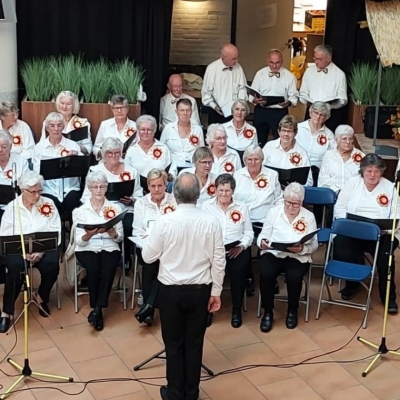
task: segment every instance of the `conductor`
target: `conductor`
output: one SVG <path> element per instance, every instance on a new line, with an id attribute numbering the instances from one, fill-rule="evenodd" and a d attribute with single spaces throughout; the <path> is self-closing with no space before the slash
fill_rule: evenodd
<path id="1" fill-rule="evenodd" d="M 177 211 L 161 216 L 154 227 L 142 252 L 145 263 L 151 263 L 159 259 L 160 263 L 158 278 L 160 285 L 158 300 L 160 311 L 162 335 L 166 352 L 167 385 L 159 388 L 162 400 L 198 400 L 204 337 L 206 329 L 207 313 L 219 311 L 221 304 L 220 297 L 225 270 L 225 253 L 221 229 L 218 220 L 195 206 L 200 194 L 200 185 L 196 176 L 190 173 L 182 173 L 177 179 L 174 185 L 174 195 L 178 204 Z"/>

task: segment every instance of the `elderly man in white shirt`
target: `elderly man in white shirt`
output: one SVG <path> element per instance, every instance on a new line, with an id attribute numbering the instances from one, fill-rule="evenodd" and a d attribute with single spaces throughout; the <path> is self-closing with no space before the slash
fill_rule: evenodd
<path id="1" fill-rule="evenodd" d="M 345 121 L 346 116 L 343 112 L 343 108 L 347 103 L 347 85 L 345 73 L 332 62 L 332 47 L 328 45 L 317 45 L 314 50 L 314 57 L 315 65 L 310 65 L 304 73 L 299 94 L 300 101 L 304 104 L 312 104 L 317 101 L 321 101 L 329 103 L 332 109 L 332 113 L 331 117 L 327 123 L 328 128 L 334 131 L 336 127 Z M 305 117 L 306 121 L 309 117 L 308 108 Z"/>
<path id="2" fill-rule="evenodd" d="M 284 116 L 288 114 L 288 107 L 296 106 L 298 101 L 297 81 L 296 78 L 290 71 L 283 67 L 283 56 L 281 51 L 277 49 L 271 49 L 268 54 L 268 66 L 263 68 L 257 72 L 253 80 L 251 87 L 263 96 L 276 97 L 283 97 L 284 101 L 278 104 L 269 105 L 266 101 L 261 98 L 250 96 L 249 100 L 255 104 L 254 115 L 254 125 L 257 131 L 261 148 L 267 143 L 270 130 L 272 131 L 274 140 L 278 138 L 278 126 L 279 122 Z"/>
<path id="3" fill-rule="evenodd" d="M 160 283 L 160 290 L 158 299 L 160 310 L 162 335 L 166 350 L 167 370 L 167 386 L 161 386 L 160 391 L 162 399 L 176 398 L 198 399 L 204 337 L 206 328 L 207 312 L 217 312 L 220 308 L 221 302 L 220 298 L 225 271 L 225 252 L 221 228 L 217 219 L 195 206 L 200 193 L 200 187 L 198 179 L 190 173 L 184 173 L 178 177 L 174 186 L 174 195 L 178 204 L 178 209 L 161 217 L 152 231 L 142 253 L 144 261 L 148 263 L 160 259 L 160 268 L 158 276 Z"/>
<path id="4" fill-rule="evenodd" d="M 222 109 L 230 109 L 233 102 L 238 99 L 247 100 L 247 92 L 245 88 L 247 81 L 243 70 L 241 66 L 238 62 L 239 54 L 237 47 L 232 44 L 227 44 L 222 47 L 221 52 L 221 58 L 208 65 L 204 77 L 202 89 L 202 104 L 207 107 L 209 124 L 216 123 L 224 123 L 230 120 L 229 110 L 227 118 L 224 115 Z"/>
<path id="5" fill-rule="evenodd" d="M 192 104 L 192 113 L 191 118 L 195 123 L 199 125 L 201 124 L 197 105 L 196 100 L 192 97 L 184 93 L 183 92 L 183 80 L 181 76 L 177 74 L 170 75 L 170 77 L 167 85 L 169 92 L 162 97 L 160 101 L 160 115 L 159 120 L 160 130 L 163 130 L 166 125 L 173 122 L 177 120 L 176 108 L 176 104 L 179 100 L 184 98 L 189 100 Z"/>

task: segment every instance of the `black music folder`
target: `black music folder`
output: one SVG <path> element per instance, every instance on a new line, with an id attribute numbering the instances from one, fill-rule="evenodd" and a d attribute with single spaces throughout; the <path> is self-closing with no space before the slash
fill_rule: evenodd
<path id="1" fill-rule="evenodd" d="M 130 180 L 128 181 L 118 182 L 114 182 L 108 183 L 108 187 L 105 196 L 108 200 L 113 201 L 118 201 L 122 198 L 126 196 L 131 197 L 133 193 L 134 188 L 135 180 Z"/>
<path id="2" fill-rule="evenodd" d="M 58 249 L 58 232 L 35 232 L 37 233 L 25 234 L 23 235 L 24 239 L 25 249 L 27 254 L 35 252 L 41 253 L 56 250 Z M 0 237 L 0 254 L 4 256 L 9 255 L 22 255 L 22 250 L 21 239 L 20 235 L 14 235 L 10 236 L 4 236 Z"/>
<path id="3" fill-rule="evenodd" d="M 130 136 L 128 140 L 127 139 L 123 145 L 123 154 L 125 154 L 135 139 L 137 135 L 137 131 Z"/>
<path id="4" fill-rule="evenodd" d="M 69 156 L 58 158 L 48 159 L 44 159 L 40 161 L 40 173 L 44 178 L 46 180 L 58 179 L 63 178 L 81 177 L 85 177 L 89 171 L 90 163 L 90 155 L 82 156 L 75 155 L 73 156 Z"/>
<path id="5" fill-rule="evenodd" d="M 378 225 L 381 230 L 391 230 L 393 226 L 393 219 L 374 219 L 360 216 L 355 214 L 350 213 L 346 213 L 346 218 L 349 219 L 359 221 L 372 223 Z M 397 229 L 399 221 L 398 218 L 395 223 L 395 229 Z"/>
<path id="6" fill-rule="evenodd" d="M 231 249 L 236 247 L 240 245 L 240 241 L 238 240 L 233 242 L 232 242 L 225 245 L 224 248 L 225 246 L 225 251 L 227 252 L 231 250 Z"/>
<path id="7" fill-rule="evenodd" d="M 0 204 L 5 205 L 9 203 L 15 199 L 14 189 L 13 188 L 11 185 L 0 185 Z M 20 194 L 20 192 L 18 188 L 17 189 L 18 194 Z"/>
<path id="8" fill-rule="evenodd" d="M 105 229 L 106 231 L 115 226 L 118 222 L 122 221 L 128 211 L 128 209 L 126 209 L 123 211 L 115 217 L 109 220 L 104 223 L 96 224 L 86 224 L 78 223 L 76 227 L 88 230 L 99 229 Z"/>
<path id="9" fill-rule="evenodd" d="M 260 98 L 265 101 L 267 102 L 266 106 L 279 105 L 277 104 L 284 103 L 286 99 L 282 96 L 268 96 L 262 95 L 256 90 L 246 85 L 247 94 L 250 95 L 254 97 Z"/>
<path id="10" fill-rule="evenodd" d="M 284 185 L 288 185 L 289 183 L 296 182 L 305 185 L 308 179 L 310 167 L 303 167 L 288 169 L 281 169 L 266 165 L 266 167 L 275 171 L 278 172 L 279 178 L 279 182 Z"/>
<path id="11" fill-rule="evenodd" d="M 64 137 L 65 137 L 76 142 L 83 140 L 88 138 L 89 133 L 88 128 L 88 126 L 83 126 L 85 127 L 78 128 L 67 133 L 63 133 Z"/>
<path id="12" fill-rule="evenodd" d="M 140 175 L 140 185 L 142 188 L 144 192 L 144 194 L 148 194 L 149 192 L 149 190 L 147 182 L 147 177 Z M 165 169 L 168 175 L 171 165 L 170 163 Z"/>
<path id="13" fill-rule="evenodd" d="M 317 234 L 320 229 L 317 229 L 317 230 L 310 233 L 302 237 L 299 241 L 295 242 L 273 242 L 268 245 L 274 250 L 285 251 L 289 251 L 287 247 L 294 247 L 305 243 L 311 239 L 311 238 Z"/>

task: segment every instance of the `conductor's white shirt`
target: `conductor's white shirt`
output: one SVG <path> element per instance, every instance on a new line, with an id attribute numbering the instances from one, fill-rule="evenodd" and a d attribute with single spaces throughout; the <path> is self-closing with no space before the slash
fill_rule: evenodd
<path id="1" fill-rule="evenodd" d="M 11 134 L 12 138 L 12 145 L 11 152 L 14 153 L 19 154 L 27 160 L 32 159 L 34 155 L 34 151 L 35 143 L 33 135 L 31 129 L 28 124 L 23 121 L 18 119 L 14 125 L 7 130 Z M 4 129 L 2 125 L 2 121 L 0 119 L 0 130 Z"/>
<path id="2" fill-rule="evenodd" d="M 199 209 L 193 204 L 180 204 L 175 212 L 169 213 L 160 217 L 146 242 L 142 252 L 143 259 L 148 264 L 160 259 L 158 279 L 164 285 L 175 285 L 212 284 L 211 296 L 220 296 L 225 272 L 225 250 L 223 242 L 222 231 L 218 220 L 204 211 Z"/>

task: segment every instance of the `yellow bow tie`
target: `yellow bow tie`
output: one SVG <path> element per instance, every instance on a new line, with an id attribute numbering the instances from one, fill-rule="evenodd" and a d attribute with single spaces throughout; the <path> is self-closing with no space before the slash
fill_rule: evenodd
<path id="1" fill-rule="evenodd" d="M 278 78 L 280 78 L 280 72 L 269 72 L 269 77 L 273 77 L 274 76 Z"/>
<path id="2" fill-rule="evenodd" d="M 328 69 L 326 68 L 322 69 L 318 69 L 317 72 L 324 72 L 326 75 L 328 73 Z"/>

